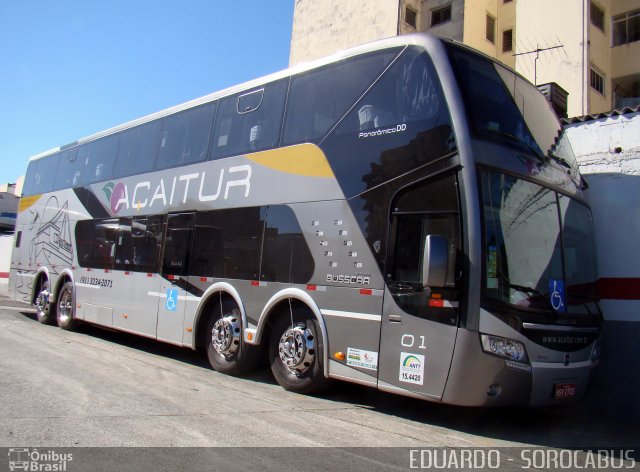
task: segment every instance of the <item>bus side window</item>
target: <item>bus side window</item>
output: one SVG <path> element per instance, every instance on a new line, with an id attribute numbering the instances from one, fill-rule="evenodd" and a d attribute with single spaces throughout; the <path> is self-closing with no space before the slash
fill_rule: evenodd
<path id="1" fill-rule="evenodd" d="M 159 170 L 204 161 L 207 155 L 217 101 L 170 116 L 165 118 L 160 139 L 160 146 L 154 169 Z"/>
<path id="2" fill-rule="evenodd" d="M 112 269 L 115 256 L 116 242 L 119 227 L 119 223 L 117 219 L 105 219 L 103 220 L 86 220 L 78 221 L 75 229 L 77 245 L 77 254 L 79 265 L 83 267 L 102 269 Z"/>
<path id="3" fill-rule="evenodd" d="M 119 178 L 142 173 L 150 171 L 153 167 L 160 139 L 160 132 L 162 124 L 162 120 L 154 120 L 154 121 L 126 130 L 122 134 L 118 148 L 114 174 L 114 178 Z"/>
<path id="4" fill-rule="evenodd" d="M 60 153 L 60 161 L 58 165 L 57 173 L 55 179 L 55 188 L 60 189 L 74 187 L 79 184 L 79 177 L 81 173 L 81 163 L 78 159 L 78 148 L 73 148 L 75 149 L 66 150 Z"/>
<path id="5" fill-rule="evenodd" d="M 288 83 L 288 78 L 267 85 L 259 89 L 234 95 L 220 100 L 218 113 L 214 129 L 214 134 L 209 159 L 215 159 L 244 153 L 273 148 L 278 145 Z"/>
<path id="6" fill-rule="evenodd" d="M 164 241 L 164 251 L 163 258 L 162 273 L 168 275 L 188 275 L 189 261 L 192 250 L 192 244 L 195 213 L 185 213 L 183 214 L 168 215 L 166 234 Z"/>
<path id="7" fill-rule="evenodd" d="M 113 168 L 120 134 L 114 134 L 86 144 L 80 147 L 77 158 L 80 162 L 79 165 L 84 166 L 84 170 L 81 179 L 83 185 L 113 179 Z"/>
<path id="8" fill-rule="evenodd" d="M 162 216 L 155 216 L 147 218 L 133 218 L 131 227 L 132 255 L 131 270 L 139 272 L 145 272 L 149 273 L 157 271 L 158 261 L 162 237 L 162 226 L 163 220 Z"/>
<path id="9" fill-rule="evenodd" d="M 131 218 L 120 218 L 116 243 L 115 254 L 115 263 L 114 268 L 117 270 L 129 270 L 133 257 L 133 246 L 131 232 Z"/>
<path id="10" fill-rule="evenodd" d="M 30 194 L 39 194 L 48 192 L 54 189 L 54 178 L 60 157 L 60 154 L 56 154 L 34 161 L 37 163 L 35 170 L 31 191 Z"/>
<path id="11" fill-rule="evenodd" d="M 367 88 L 382 72 L 398 53 L 398 49 L 391 49 L 355 57 L 344 61 L 292 77 L 287 107 L 283 138 L 283 144 L 287 145 L 305 142 L 318 142 L 340 119 Z"/>
<path id="12" fill-rule="evenodd" d="M 387 281 L 389 288 L 398 304 L 409 313 L 447 323 L 452 323 L 451 314 L 444 311 L 434 311 L 429 309 L 428 301 L 432 290 L 437 290 L 446 300 L 458 300 L 460 296 L 458 278 L 458 255 L 460 248 L 460 217 L 455 176 L 448 176 L 432 182 L 415 186 L 402 194 L 393 202 L 392 209 L 391 240 L 391 250 L 389 255 Z M 425 240 L 428 235 L 443 236 L 448 242 L 448 265 L 444 287 L 423 287 L 422 263 L 425 247 Z"/>

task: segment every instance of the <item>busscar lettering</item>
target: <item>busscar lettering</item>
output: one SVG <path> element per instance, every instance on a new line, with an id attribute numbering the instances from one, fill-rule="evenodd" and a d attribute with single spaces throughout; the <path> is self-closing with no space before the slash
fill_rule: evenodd
<path id="1" fill-rule="evenodd" d="M 370 276 L 354 275 L 341 275 L 327 274 L 326 279 L 327 282 L 333 283 L 359 285 L 370 285 Z"/>

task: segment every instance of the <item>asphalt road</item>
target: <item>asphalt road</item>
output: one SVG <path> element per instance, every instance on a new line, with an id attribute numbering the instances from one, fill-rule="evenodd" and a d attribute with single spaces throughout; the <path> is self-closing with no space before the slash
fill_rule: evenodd
<path id="1" fill-rule="evenodd" d="M 0 447 L 153 446 L 274 446 L 405 447 L 538 446 L 558 448 L 609 447 L 637 447 L 640 443 L 640 428 L 621 419 L 612 419 L 580 407 L 545 409 L 474 409 L 451 407 L 387 394 L 360 386 L 338 383 L 327 393 L 318 397 L 304 396 L 283 391 L 265 368 L 245 378 L 234 378 L 210 370 L 203 354 L 125 334 L 88 326 L 79 332 L 66 332 L 56 327 L 38 324 L 32 309 L 0 297 Z"/>

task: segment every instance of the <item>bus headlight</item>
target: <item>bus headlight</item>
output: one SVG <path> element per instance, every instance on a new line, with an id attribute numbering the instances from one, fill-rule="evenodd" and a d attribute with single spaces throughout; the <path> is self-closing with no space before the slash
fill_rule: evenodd
<path id="1" fill-rule="evenodd" d="M 481 334 L 481 342 L 483 350 L 488 353 L 511 360 L 519 362 L 528 362 L 528 358 L 524 344 L 520 342 L 492 335 Z"/>

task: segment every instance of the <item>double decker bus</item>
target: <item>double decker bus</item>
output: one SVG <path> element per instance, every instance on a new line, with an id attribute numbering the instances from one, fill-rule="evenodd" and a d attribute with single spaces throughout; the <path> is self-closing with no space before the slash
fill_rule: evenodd
<path id="1" fill-rule="evenodd" d="M 306 394 L 323 388 L 335 378 L 403 395 L 456 405 L 539 405 L 565 402 L 583 396 L 592 368 L 598 363 L 601 316 L 594 289 L 597 278 L 591 213 L 582 196 L 585 185 L 555 116 L 539 91 L 519 75 L 483 55 L 451 41 L 418 33 L 375 42 L 198 99 L 46 152 L 30 159 L 20 204 L 10 276 L 10 290 L 14 297 L 36 305 L 38 320 L 72 330 L 83 321 L 206 352 L 214 370 L 239 376 L 267 356 L 276 381 L 286 389 Z"/>

